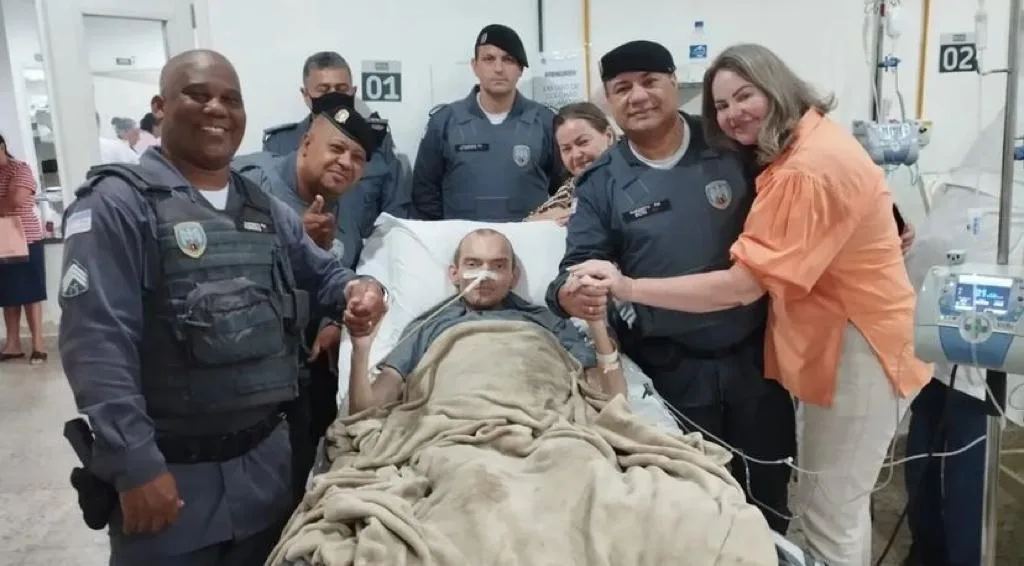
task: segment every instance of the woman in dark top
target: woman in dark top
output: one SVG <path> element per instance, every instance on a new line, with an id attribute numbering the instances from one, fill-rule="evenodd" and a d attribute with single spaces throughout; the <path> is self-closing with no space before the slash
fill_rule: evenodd
<path id="1" fill-rule="evenodd" d="M 561 108 L 555 118 L 554 126 L 561 159 L 571 176 L 554 194 L 527 217 L 525 221 L 552 220 L 562 226 L 567 223 L 571 210 L 575 187 L 575 180 L 590 164 L 607 150 L 615 142 L 615 134 L 607 117 L 595 104 L 588 102 L 581 102 L 567 105 Z"/>

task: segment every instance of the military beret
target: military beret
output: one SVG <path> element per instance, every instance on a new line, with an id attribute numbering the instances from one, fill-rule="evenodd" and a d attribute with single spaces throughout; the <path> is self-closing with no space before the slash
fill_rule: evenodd
<path id="1" fill-rule="evenodd" d="M 369 160 L 385 138 L 387 133 L 387 121 L 379 118 L 364 118 L 355 108 L 355 99 L 353 95 L 337 92 L 331 92 L 313 99 L 311 110 L 313 114 L 325 117 L 330 123 L 362 146 Z"/>
<path id="2" fill-rule="evenodd" d="M 600 60 L 600 72 L 601 80 L 605 82 L 610 80 L 623 73 L 632 72 L 675 73 L 676 69 L 671 53 L 662 45 L 653 41 L 638 40 L 625 43 L 606 53 Z"/>
<path id="3" fill-rule="evenodd" d="M 490 24 L 482 29 L 477 38 L 474 48 L 474 54 L 477 47 L 485 45 L 492 45 L 505 51 L 517 61 L 524 68 L 529 67 L 525 49 L 521 40 L 517 33 L 512 29 L 506 26 L 499 24 Z"/>

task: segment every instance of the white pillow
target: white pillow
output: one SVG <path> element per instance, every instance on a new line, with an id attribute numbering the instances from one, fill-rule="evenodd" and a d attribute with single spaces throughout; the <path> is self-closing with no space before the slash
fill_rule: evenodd
<path id="1" fill-rule="evenodd" d="M 400 219 L 385 213 L 380 215 L 375 224 L 375 230 L 365 242 L 357 272 L 377 279 L 387 288 L 390 296 L 389 312 L 382 321 L 380 330 L 371 352 L 371 363 L 376 364 L 395 346 L 402 331 L 413 319 L 456 292 L 447 275 L 456 248 L 465 235 L 478 228 L 490 228 L 502 232 L 511 242 L 519 263 L 520 277 L 514 292 L 534 304 L 543 305 L 547 288 L 558 272 L 558 265 L 564 254 L 566 229 L 548 221 L 504 223 L 489 223 L 457 220 L 439 221 L 424 221 Z M 347 340 L 343 340 L 339 356 L 340 397 L 344 397 L 348 384 L 348 366 L 351 347 Z"/>

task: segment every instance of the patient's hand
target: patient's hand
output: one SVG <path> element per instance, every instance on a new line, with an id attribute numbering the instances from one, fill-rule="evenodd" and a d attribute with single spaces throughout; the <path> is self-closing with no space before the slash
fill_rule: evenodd
<path id="1" fill-rule="evenodd" d="M 353 355 L 360 353 L 368 353 L 374 340 L 378 333 L 380 326 L 379 322 L 374 325 L 370 333 L 362 336 L 354 336 L 350 335 L 350 340 L 352 344 L 353 351 Z"/>
<path id="2" fill-rule="evenodd" d="M 365 278 L 358 278 L 349 282 L 345 287 L 346 309 L 343 316 L 344 324 L 349 332 L 353 337 L 371 334 L 387 311 L 383 288 L 376 280 Z"/>
<path id="3" fill-rule="evenodd" d="M 557 295 L 558 302 L 562 309 L 571 316 L 588 321 L 605 320 L 609 290 L 596 286 L 583 285 L 578 277 L 571 272 L 566 281 L 559 289 Z"/>

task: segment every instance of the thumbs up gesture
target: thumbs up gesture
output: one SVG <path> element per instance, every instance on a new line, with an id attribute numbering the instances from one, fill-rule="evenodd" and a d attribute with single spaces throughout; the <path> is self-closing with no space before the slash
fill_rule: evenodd
<path id="1" fill-rule="evenodd" d="M 334 213 L 323 213 L 325 202 L 321 195 L 316 195 L 313 201 L 302 216 L 304 229 L 307 234 L 319 247 L 329 250 L 333 242 L 335 233 L 337 229 L 337 225 Z"/>

